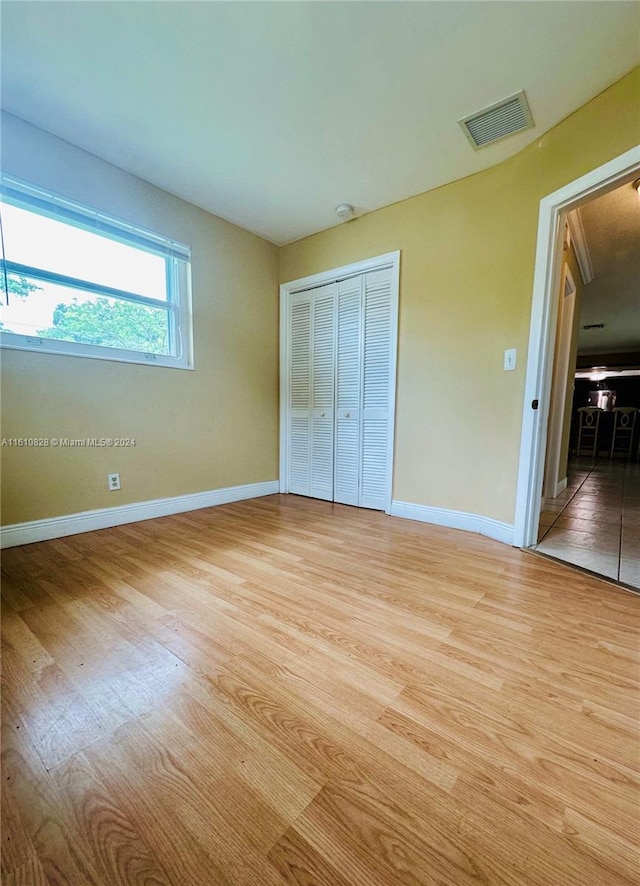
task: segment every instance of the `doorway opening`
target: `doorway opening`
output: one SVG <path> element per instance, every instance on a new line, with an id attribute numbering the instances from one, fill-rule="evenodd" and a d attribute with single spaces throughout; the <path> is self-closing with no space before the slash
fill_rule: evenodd
<path id="1" fill-rule="evenodd" d="M 638 456 L 640 389 L 640 198 L 632 184 L 624 183 L 569 213 L 563 244 L 563 267 L 548 425 L 543 493 L 536 550 L 640 589 L 640 467 Z"/>
<path id="2" fill-rule="evenodd" d="M 574 396 L 574 375 L 579 360 L 578 372 L 593 374 L 594 349 L 577 357 L 578 337 L 590 334 L 577 326 L 590 326 L 597 337 L 602 332 L 602 325 L 583 312 L 578 316 L 579 290 L 586 290 L 585 276 L 592 287 L 593 268 L 589 279 L 588 250 L 584 249 L 584 234 L 579 223 L 582 210 L 588 216 L 600 197 L 622 189 L 634 198 L 640 216 L 640 198 L 632 186 L 640 176 L 640 145 L 541 200 L 534 285 L 514 533 L 515 545 L 532 548 L 538 544 L 539 529 L 549 528 L 551 515 L 545 514 L 540 525 L 541 502 L 555 501 L 558 513 L 585 483 L 583 494 L 594 491 L 602 479 L 609 490 L 615 485 L 611 476 L 600 475 L 620 468 L 619 458 L 609 459 L 603 449 L 603 437 L 597 442 L 588 466 L 583 459 L 590 458 L 583 445 L 590 437 L 587 433 L 580 441 L 580 452 L 576 451 L 577 422 L 571 427 L 572 414 L 580 407 Z M 569 449 L 577 460 L 567 469 Z M 575 391 L 582 391 L 582 381 L 575 379 Z M 600 457 L 606 462 L 597 467 Z M 574 261 L 566 260 L 570 252 Z M 575 259 L 580 256 L 579 268 Z"/>

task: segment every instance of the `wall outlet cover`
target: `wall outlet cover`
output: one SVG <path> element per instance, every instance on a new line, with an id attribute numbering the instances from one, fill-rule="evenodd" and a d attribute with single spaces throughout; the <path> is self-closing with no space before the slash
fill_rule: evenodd
<path id="1" fill-rule="evenodd" d="M 505 350 L 504 355 L 504 371 L 512 371 L 516 369 L 517 350 L 515 348 Z"/>

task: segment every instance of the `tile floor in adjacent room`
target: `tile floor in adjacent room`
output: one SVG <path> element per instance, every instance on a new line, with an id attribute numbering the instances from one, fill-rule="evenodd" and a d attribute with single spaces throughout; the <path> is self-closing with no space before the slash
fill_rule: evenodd
<path id="1" fill-rule="evenodd" d="M 554 500 L 545 500 L 541 514 L 537 551 L 622 582 L 640 590 L 640 463 L 605 459 L 593 460 L 584 457 L 570 461 L 567 488 Z"/>

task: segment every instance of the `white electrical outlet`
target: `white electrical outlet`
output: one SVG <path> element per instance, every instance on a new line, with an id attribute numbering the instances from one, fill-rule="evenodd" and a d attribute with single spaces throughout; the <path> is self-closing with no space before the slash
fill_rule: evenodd
<path id="1" fill-rule="evenodd" d="M 120 473 L 109 473 L 108 476 L 108 487 L 110 491 L 119 490 L 121 488 Z"/>
<path id="2" fill-rule="evenodd" d="M 512 371 L 516 369 L 516 363 L 517 349 L 507 349 L 504 353 L 504 371 Z"/>

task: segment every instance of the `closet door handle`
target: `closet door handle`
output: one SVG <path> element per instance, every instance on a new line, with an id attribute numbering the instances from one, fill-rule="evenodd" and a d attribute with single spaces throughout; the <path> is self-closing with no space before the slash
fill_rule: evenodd
<path id="1" fill-rule="evenodd" d="M 352 415 L 348 412 L 345 412 L 344 417 L 346 418 L 350 418 L 351 416 Z"/>

